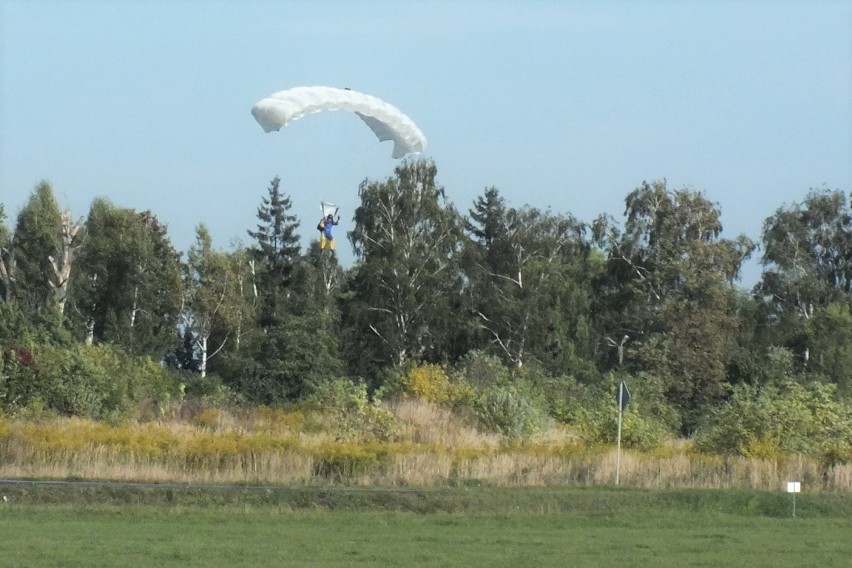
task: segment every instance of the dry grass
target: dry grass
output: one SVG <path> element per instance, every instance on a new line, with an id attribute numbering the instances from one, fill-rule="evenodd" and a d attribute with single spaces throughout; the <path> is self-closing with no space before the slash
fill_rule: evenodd
<path id="1" fill-rule="evenodd" d="M 390 408 L 403 425 L 401 437 L 414 443 L 428 445 L 438 445 L 450 448 L 467 448 L 494 449 L 500 446 L 501 436 L 494 434 L 484 434 L 476 430 L 475 426 L 450 410 L 428 401 L 412 398 L 405 398 L 393 403 Z"/>
<path id="2" fill-rule="evenodd" d="M 436 404 L 409 398 L 390 406 L 401 426 L 396 441 L 339 441 L 322 416 L 266 409 L 237 412 L 212 409 L 192 413 L 184 418 L 116 426 L 79 419 L 58 419 L 42 422 L 27 422 L 0 417 L 0 478 L 95 479 L 200 483 L 339 483 L 362 485 L 427 487 L 454 484 L 484 483 L 500 486 L 597 485 L 614 483 L 616 454 L 612 448 L 588 448 L 566 428 L 555 428 L 531 443 L 510 443 L 497 436 L 478 432 L 469 421 Z M 679 442 L 652 452 L 623 451 L 620 476 L 624 485 L 645 488 L 742 488 L 779 489 L 787 480 L 800 480 L 812 490 L 852 490 L 852 464 L 823 467 L 818 461 L 797 455 L 768 459 L 713 456 L 695 452 L 689 443 Z"/>

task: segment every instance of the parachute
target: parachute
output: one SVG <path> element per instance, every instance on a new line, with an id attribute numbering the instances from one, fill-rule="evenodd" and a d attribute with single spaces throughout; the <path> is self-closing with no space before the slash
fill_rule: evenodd
<path id="1" fill-rule="evenodd" d="M 347 89 L 318 86 L 311 87 L 299 87 L 278 92 L 262 99 L 251 108 L 252 114 L 265 132 L 277 131 L 290 122 L 298 119 L 307 114 L 328 110 L 344 110 L 355 112 L 370 128 L 381 141 L 393 140 L 394 144 L 392 157 L 398 159 L 409 153 L 422 153 L 426 146 L 426 137 L 411 119 L 395 107 L 375 97 Z"/>
<path id="2" fill-rule="evenodd" d="M 339 210 L 339 206 L 333 203 L 321 201 L 320 205 L 322 212 L 323 219 L 329 215 L 336 216 Z"/>

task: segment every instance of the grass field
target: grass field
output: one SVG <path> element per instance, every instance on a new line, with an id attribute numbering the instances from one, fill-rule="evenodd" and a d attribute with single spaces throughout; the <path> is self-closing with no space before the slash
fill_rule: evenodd
<path id="1" fill-rule="evenodd" d="M 0 487 L 10 500 L 0 504 L 0 566 L 14 566 L 558 566 L 847 566 L 852 554 L 852 497 L 847 493 L 800 495 L 798 520 L 791 519 L 787 494 L 750 491 L 650 491 L 599 489 L 507 489 L 477 488 L 419 492 L 345 491 L 318 488 L 229 490 L 71 487 L 33 488 Z"/>

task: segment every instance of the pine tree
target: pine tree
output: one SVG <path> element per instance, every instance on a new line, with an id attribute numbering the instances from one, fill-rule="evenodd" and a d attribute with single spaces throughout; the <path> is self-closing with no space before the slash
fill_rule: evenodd
<path id="1" fill-rule="evenodd" d="M 265 328 L 280 322 L 283 316 L 287 294 L 287 289 L 291 284 L 293 269 L 300 253 L 299 236 L 296 231 L 300 225 L 296 216 L 289 214 L 292 204 L 290 197 L 280 191 L 280 179 L 277 175 L 271 182 L 268 191 L 268 196 L 263 198 L 261 204 L 258 208 L 257 216 L 260 222 L 257 226 L 257 231 L 247 231 L 255 241 L 255 246 L 251 249 L 261 301 L 260 326 Z"/>
<path id="2" fill-rule="evenodd" d="M 33 316 L 43 314 L 47 310 L 54 310 L 54 294 L 51 284 L 56 277 L 50 258 L 59 256 L 61 250 L 62 220 L 60 210 L 49 183 L 41 182 L 35 189 L 29 200 L 18 216 L 12 241 L 12 262 L 15 266 L 14 277 L 16 282 L 15 291 L 16 298 L 24 304 L 25 310 Z"/>

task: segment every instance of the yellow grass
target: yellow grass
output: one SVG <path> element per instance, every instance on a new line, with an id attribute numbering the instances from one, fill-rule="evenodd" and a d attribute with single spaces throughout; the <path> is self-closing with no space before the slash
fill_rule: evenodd
<path id="1" fill-rule="evenodd" d="M 0 478 L 89 479 L 200 483 L 338 483 L 364 485 L 431 487 L 452 484 L 484 483 L 500 486 L 586 485 L 613 484 L 615 476 L 615 451 L 611 448 L 586 447 L 576 435 L 564 427 L 554 428 L 530 443 L 508 442 L 495 435 L 479 433 L 468 420 L 438 405 L 417 399 L 406 399 L 389 406 L 402 426 L 395 441 L 345 441 L 337 439 L 322 416 L 268 409 L 233 412 L 210 408 L 180 419 L 115 426 L 76 418 L 31 422 L 0 417 Z M 813 490 L 852 490 L 852 464 L 825 468 L 816 460 L 800 456 L 784 456 L 774 459 L 712 456 L 695 452 L 689 443 L 679 442 L 652 452 L 622 451 L 620 478 L 625 486 L 648 488 L 713 488 L 736 487 L 779 489 L 788 480 L 800 480 Z"/>

